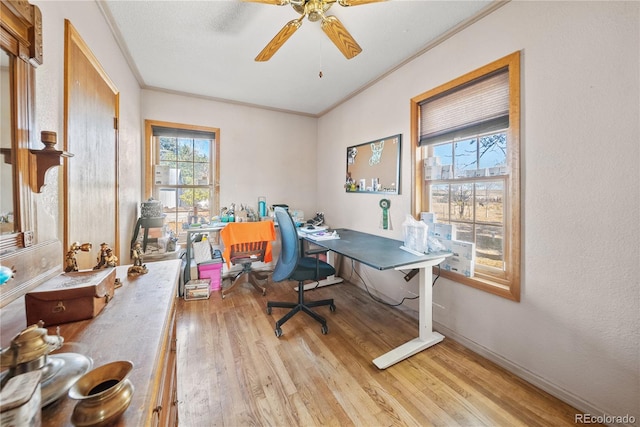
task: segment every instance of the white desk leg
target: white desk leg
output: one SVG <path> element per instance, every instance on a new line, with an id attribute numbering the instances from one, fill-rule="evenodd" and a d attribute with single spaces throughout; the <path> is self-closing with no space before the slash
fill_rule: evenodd
<path id="1" fill-rule="evenodd" d="M 334 275 L 332 275 L 316 283 L 309 283 L 303 286 L 304 291 L 311 289 L 340 283 L 344 282 L 342 278 Z M 330 250 L 327 254 L 327 262 L 333 266 L 334 266 L 334 253 Z M 298 289 L 296 286 L 296 292 Z"/>
<path id="2" fill-rule="evenodd" d="M 432 330 L 432 265 L 420 267 L 419 280 L 419 337 L 399 346 L 372 361 L 380 369 L 384 369 L 419 352 L 440 342 L 444 339 L 444 336 Z"/>

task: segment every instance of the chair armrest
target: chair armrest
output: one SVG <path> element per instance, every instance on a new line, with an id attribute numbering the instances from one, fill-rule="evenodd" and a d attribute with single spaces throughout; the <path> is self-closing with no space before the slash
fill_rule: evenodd
<path id="1" fill-rule="evenodd" d="M 315 255 L 325 253 L 327 253 L 329 250 L 325 248 L 319 248 L 317 249 L 306 250 L 305 252 L 305 255 Z"/>

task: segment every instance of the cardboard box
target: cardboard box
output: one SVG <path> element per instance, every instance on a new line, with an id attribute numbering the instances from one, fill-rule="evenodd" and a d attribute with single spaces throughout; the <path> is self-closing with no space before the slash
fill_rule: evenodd
<path id="1" fill-rule="evenodd" d="M 487 169 L 485 168 L 479 168 L 481 169 L 466 170 L 465 173 L 466 177 L 472 177 L 470 178 L 477 177 L 483 177 L 487 176 Z"/>
<path id="2" fill-rule="evenodd" d="M 420 220 L 428 224 L 432 224 L 436 222 L 436 214 L 431 212 L 421 212 L 420 215 Z"/>
<path id="3" fill-rule="evenodd" d="M 431 232 L 431 236 L 432 236 L 441 240 L 456 240 L 456 229 L 454 224 L 438 223 L 436 222 L 429 228 Z"/>
<path id="4" fill-rule="evenodd" d="M 428 166 L 439 166 L 441 165 L 440 161 L 440 157 L 436 156 L 432 156 L 434 157 L 427 157 L 424 161 L 425 165 Z"/>
<path id="5" fill-rule="evenodd" d="M 454 178 L 453 173 L 453 166 L 451 165 L 443 165 L 441 169 L 441 179 L 445 180 L 446 179 L 452 179 Z"/>
<path id="6" fill-rule="evenodd" d="M 495 176 L 506 175 L 508 174 L 508 170 L 506 165 L 500 165 L 502 166 L 492 167 L 488 168 L 487 176 Z"/>
<path id="7" fill-rule="evenodd" d="M 157 185 L 166 185 L 170 184 L 170 169 L 168 165 L 154 165 L 154 183 Z"/>
<path id="8" fill-rule="evenodd" d="M 445 247 L 453 254 L 453 257 L 457 257 L 468 260 L 473 261 L 475 260 L 475 245 L 474 243 L 456 240 L 443 240 L 442 242 Z"/>
<path id="9" fill-rule="evenodd" d="M 196 280 L 191 280 L 185 285 L 184 300 L 193 300 L 208 299 L 210 295 L 210 279 L 198 279 Z"/>
<path id="10" fill-rule="evenodd" d="M 444 270 L 453 272 L 468 277 L 474 277 L 475 267 L 475 245 L 474 243 L 455 240 L 440 240 L 448 250 L 452 252 L 452 256 L 446 258 L 441 264 L 441 268 Z"/>
<path id="11" fill-rule="evenodd" d="M 442 179 L 442 166 L 436 166 L 438 165 L 434 166 L 425 166 L 424 171 L 424 179 L 427 180 L 438 180 Z"/>
<path id="12" fill-rule="evenodd" d="M 460 274 L 466 277 L 473 277 L 475 265 L 474 261 L 454 256 L 451 256 L 446 258 L 441 264 L 441 269 L 459 274 Z"/>

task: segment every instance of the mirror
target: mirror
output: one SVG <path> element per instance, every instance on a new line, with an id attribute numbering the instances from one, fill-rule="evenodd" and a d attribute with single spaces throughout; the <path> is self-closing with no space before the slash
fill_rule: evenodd
<path id="1" fill-rule="evenodd" d="M 347 148 L 347 163 L 345 188 L 348 193 L 370 193 L 399 194 L 400 178 L 401 135 L 400 134 L 357 145 Z"/>
<path id="2" fill-rule="evenodd" d="M 36 228 L 37 211 L 42 204 L 32 196 L 31 184 L 34 167 L 30 163 L 32 156 L 29 148 L 39 146 L 35 123 L 36 89 L 35 85 L 36 67 L 43 62 L 42 16 L 39 8 L 25 0 L 0 0 L 0 51 L 3 72 L 8 80 L 3 81 L 0 94 L 2 101 L 2 153 L 0 159 L 3 169 L 6 165 L 5 156 L 10 162 L 9 169 L 0 171 L 2 212 L 13 209 L 13 225 L 0 233 L 0 265 L 13 268 L 13 277 L 0 286 L 0 308 L 5 306 L 46 280 L 60 273 L 63 250 L 59 239 L 39 237 Z M 9 175 L 12 183 L 6 186 L 12 190 L 5 193 L 5 175 Z M 5 140 L 5 130 L 10 140 Z"/>
<path id="3" fill-rule="evenodd" d="M 16 230 L 14 218 L 15 206 L 12 149 L 11 116 L 11 95 L 10 84 L 11 66 L 9 54 L 3 50 L 0 50 L 0 235 L 15 233 Z"/>
<path id="4" fill-rule="evenodd" d="M 31 192 L 29 185 L 29 148 L 30 138 L 34 131 L 35 79 L 35 68 L 42 63 L 42 18 L 39 8 L 25 1 L 8 1 L 2 0 L 0 4 L 2 15 L 0 22 L 1 35 L 0 40 L 2 77 L 0 101 L 2 105 L 0 143 L 1 152 L 0 159 L 0 189 L 2 193 L 0 200 L 0 255 L 21 248 L 29 247 L 33 242 L 33 219 Z"/>

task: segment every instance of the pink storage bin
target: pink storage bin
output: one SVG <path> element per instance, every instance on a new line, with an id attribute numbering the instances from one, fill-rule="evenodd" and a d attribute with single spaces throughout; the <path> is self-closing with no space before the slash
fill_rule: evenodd
<path id="1" fill-rule="evenodd" d="M 223 262 L 210 262 L 208 263 L 202 263 L 198 264 L 198 279 L 210 279 L 210 291 L 217 291 L 221 289 L 222 279 L 222 270 Z"/>

